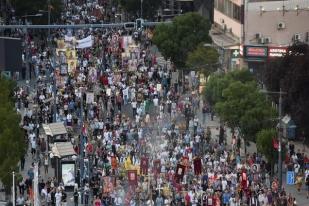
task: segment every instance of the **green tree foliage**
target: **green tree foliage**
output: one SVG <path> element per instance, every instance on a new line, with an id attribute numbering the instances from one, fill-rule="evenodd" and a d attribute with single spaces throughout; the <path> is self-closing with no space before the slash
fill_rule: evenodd
<path id="1" fill-rule="evenodd" d="M 12 173 L 16 168 L 21 156 L 25 153 L 25 143 L 23 137 L 23 133 L 19 125 L 20 121 L 20 117 L 14 109 L 14 105 L 13 94 L 14 83 L 8 80 L 0 78 L 0 136 L 0 180 L 4 185 L 8 192 L 12 183 Z"/>
<path id="2" fill-rule="evenodd" d="M 272 60 L 267 63 L 265 68 L 262 72 L 264 82 L 268 90 L 273 91 L 279 91 L 280 86 L 284 92 L 287 92 L 287 94 L 283 96 L 283 111 L 287 113 L 291 114 L 293 120 L 297 123 L 298 133 L 304 132 L 305 137 L 308 137 L 309 133 L 309 128 L 308 124 L 309 120 L 309 74 L 308 70 L 309 60 L 309 45 L 295 45 L 290 47 L 288 52 L 286 56 Z M 278 102 L 278 96 L 273 96 L 273 101 Z"/>
<path id="3" fill-rule="evenodd" d="M 200 44 L 194 51 L 190 52 L 189 53 L 186 61 L 186 65 L 192 70 L 197 70 L 202 72 L 207 76 L 216 71 L 216 67 L 218 66 L 218 61 L 219 55 L 216 49 L 210 47 L 206 47 L 202 44 Z"/>
<path id="4" fill-rule="evenodd" d="M 248 81 L 253 81 L 254 79 L 251 73 L 247 70 L 235 70 L 237 71 L 230 72 L 226 74 L 212 74 L 209 79 L 206 85 L 205 92 L 204 90 L 205 97 L 208 102 L 211 106 L 213 106 L 218 102 L 223 101 L 222 92 L 223 90 L 229 86 L 232 82 L 239 81 L 243 83 L 250 82 Z"/>
<path id="5" fill-rule="evenodd" d="M 277 155 L 275 150 L 273 146 L 272 140 L 277 137 L 277 131 L 274 129 L 263 129 L 257 133 L 256 140 L 256 144 L 258 152 L 262 153 L 268 161 L 269 162 L 273 165 L 274 165 Z"/>
<path id="6" fill-rule="evenodd" d="M 142 7 L 143 5 L 143 18 L 152 20 L 157 13 L 157 11 L 160 5 L 161 5 L 161 1 L 159 0 L 143 0 Z M 141 5 L 141 0 L 120 0 L 120 3 L 121 5 L 125 10 L 127 12 L 133 16 L 135 17 L 139 17 L 140 19 Z"/>
<path id="7" fill-rule="evenodd" d="M 236 71 L 225 74 L 219 74 L 212 76 L 206 86 L 205 96 L 209 102 L 209 99 L 222 120 L 228 124 L 232 129 L 238 129 L 242 137 L 244 137 L 245 141 L 250 140 L 255 140 L 255 136 L 257 132 L 264 128 L 267 128 L 273 126 L 272 121 L 275 116 L 275 112 L 272 108 L 270 102 L 266 99 L 265 95 L 259 92 L 257 85 L 252 76 L 246 69 L 242 71 Z"/>
<path id="8" fill-rule="evenodd" d="M 189 53 L 194 51 L 201 42 L 207 43 L 211 43 L 211 37 L 209 36 L 209 32 L 211 24 L 207 19 L 201 16 L 197 13 L 187 13 L 180 16 L 175 17 L 172 23 L 167 25 L 163 24 L 157 26 L 154 33 L 153 41 L 158 47 L 163 56 L 167 59 L 171 59 L 172 62 L 176 65 L 178 69 L 183 69 L 186 65 L 186 60 Z"/>
<path id="9" fill-rule="evenodd" d="M 10 0 L 12 5 L 15 9 L 15 12 L 17 16 L 31 15 L 40 13 L 39 10 L 49 11 L 48 10 L 48 0 Z M 63 6 L 63 1 L 61 0 L 50 0 L 51 6 L 51 15 L 52 19 L 55 19 L 59 17 L 61 12 L 62 12 Z M 45 13 L 41 13 L 45 16 L 38 18 L 32 18 L 31 20 L 36 23 L 42 23 L 47 24 L 48 20 L 47 12 L 43 12 Z"/>

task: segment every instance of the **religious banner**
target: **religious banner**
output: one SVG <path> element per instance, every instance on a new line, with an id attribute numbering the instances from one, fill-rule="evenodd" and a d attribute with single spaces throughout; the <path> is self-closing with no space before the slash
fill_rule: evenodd
<path id="1" fill-rule="evenodd" d="M 76 50 L 67 49 L 66 52 L 66 57 L 68 60 L 72 60 L 76 59 Z"/>
<path id="2" fill-rule="evenodd" d="M 195 175 L 200 175 L 202 172 L 202 163 L 201 158 L 197 157 L 196 157 L 193 162 L 194 167 L 194 171 Z"/>
<path id="3" fill-rule="evenodd" d="M 94 93 L 92 92 L 87 92 L 86 95 L 86 103 L 88 104 L 92 104 L 94 101 Z"/>
<path id="4" fill-rule="evenodd" d="M 185 166 L 181 164 L 177 164 L 176 172 L 174 178 L 175 176 L 175 179 L 176 183 L 180 183 L 183 179 L 186 166 L 185 168 Z"/>
<path id="5" fill-rule="evenodd" d="M 189 157 L 187 156 L 183 156 L 181 162 L 182 162 L 182 166 L 183 165 L 186 167 L 190 167 Z"/>
<path id="6" fill-rule="evenodd" d="M 241 174 L 241 185 L 243 189 L 247 189 L 247 185 L 248 187 L 247 182 L 247 175 L 245 170 L 243 170 Z"/>
<path id="7" fill-rule="evenodd" d="M 155 175 L 157 175 L 161 173 L 161 163 L 160 159 L 156 159 L 158 160 L 154 160 L 153 165 L 153 171 Z"/>
<path id="8" fill-rule="evenodd" d="M 68 73 L 73 74 L 75 73 L 77 65 L 77 60 L 73 59 L 69 59 L 68 61 L 67 59 L 68 67 Z"/>
<path id="9" fill-rule="evenodd" d="M 104 181 L 103 186 L 104 184 L 103 190 L 103 194 L 109 194 L 114 191 L 114 185 L 112 180 L 110 176 L 106 176 L 104 177 L 103 178 L 103 183 Z"/>
<path id="10" fill-rule="evenodd" d="M 148 173 L 149 162 L 147 157 L 141 157 L 140 168 L 141 174 L 143 175 L 147 175 Z"/>
<path id="11" fill-rule="evenodd" d="M 91 67 L 89 68 L 88 77 L 88 81 L 91 82 L 96 82 L 97 78 L 97 71 L 95 67 Z"/>
<path id="12" fill-rule="evenodd" d="M 130 186 L 137 186 L 138 183 L 137 178 L 137 170 L 129 170 L 127 171 L 128 177 L 128 181 Z"/>
<path id="13" fill-rule="evenodd" d="M 113 170 L 116 170 L 118 168 L 118 164 L 116 156 L 112 156 L 111 159 L 111 165 Z"/>

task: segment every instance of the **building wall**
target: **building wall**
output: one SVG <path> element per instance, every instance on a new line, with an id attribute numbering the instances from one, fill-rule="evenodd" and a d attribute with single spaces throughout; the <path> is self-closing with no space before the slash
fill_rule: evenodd
<path id="1" fill-rule="evenodd" d="M 241 38 L 241 23 L 227 16 L 219 11 L 215 9 L 214 12 L 214 22 L 219 25 L 223 28 L 224 23 L 225 24 L 226 26 L 228 32 L 231 28 L 231 33 L 238 38 Z M 225 22 L 223 23 L 221 22 Z"/>
<path id="2" fill-rule="evenodd" d="M 243 10 L 241 5 L 242 5 L 243 0 L 214 0 L 214 22 L 215 24 L 220 26 L 225 32 L 228 32 L 238 38 L 242 38 L 242 24 Z"/>
<path id="3" fill-rule="evenodd" d="M 283 12 L 283 1 L 260 2 L 248 3 L 246 8 L 245 23 L 245 44 L 250 45 L 262 43 L 256 38 L 256 34 L 259 33 L 264 37 L 270 37 L 272 42 L 268 45 L 277 45 L 284 46 L 293 44 L 293 38 L 295 34 L 300 34 L 301 40 L 303 42 L 305 42 L 309 31 L 309 0 L 292 0 L 288 1 L 284 1 L 285 12 Z M 278 29 L 278 24 L 282 22 L 286 25 L 284 29 Z M 298 15 L 296 8 L 298 5 Z"/>

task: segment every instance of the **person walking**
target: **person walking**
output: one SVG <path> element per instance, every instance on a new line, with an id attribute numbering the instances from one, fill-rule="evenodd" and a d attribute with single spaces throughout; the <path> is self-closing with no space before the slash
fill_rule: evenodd
<path id="1" fill-rule="evenodd" d="M 49 163 L 48 156 L 45 156 L 44 161 L 44 168 L 45 174 L 48 174 L 48 169 Z"/>
<path id="2" fill-rule="evenodd" d="M 74 192 L 73 196 L 74 198 L 74 206 L 78 206 L 78 202 L 79 196 L 77 189 L 75 189 Z"/>

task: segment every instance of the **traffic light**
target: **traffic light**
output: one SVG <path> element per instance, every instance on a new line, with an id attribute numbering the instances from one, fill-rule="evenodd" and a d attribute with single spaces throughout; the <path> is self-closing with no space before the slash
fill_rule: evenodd
<path id="1" fill-rule="evenodd" d="M 143 23 L 144 23 L 143 19 L 136 19 L 136 26 L 137 30 L 142 30 L 143 28 Z"/>

